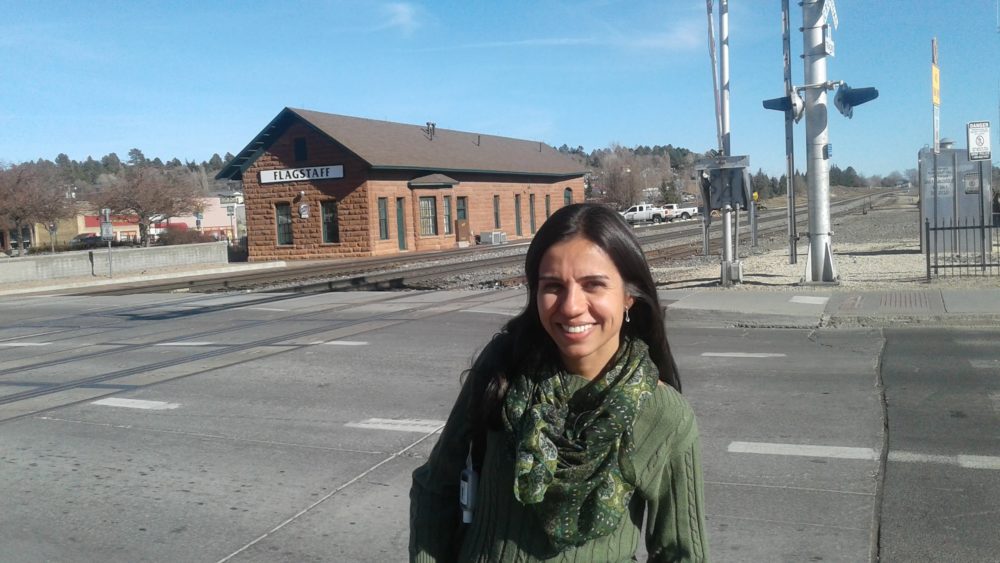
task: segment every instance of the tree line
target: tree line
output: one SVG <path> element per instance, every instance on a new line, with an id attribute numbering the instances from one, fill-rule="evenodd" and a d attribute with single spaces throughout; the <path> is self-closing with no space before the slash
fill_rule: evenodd
<path id="1" fill-rule="evenodd" d="M 203 162 L 150 159 L 139 148 L 132 148 L 123 162 L 114 152 L 97 159 L 73 160 L 61 153 L 52 161 L 44 159 L 18 164 L 0 164 L 0 229 L 21 233 L 24 228 L 37 223 L 50 224 L 77 215 L 79 201 L 88 201 L 94 209 L 109 208 L 116 216 L 127 217 L 138 223 L 142 244 L 150 244 L 149 230 L 153 223 L 172 217 L 197 213 L 200 198 L 230 188 L 227 182 L 216 182 L 213 178 L 234 156 L 227 152 L 224 157 L 216 154 Z M 667 144 L 663 145 L 626 147 L 616 144 L 586 152 L 582 146 L 572 148 L 564 144 L 556 150 L 579 160 L 586 168 L 586 197 L 622 209 L 639 202 L 670 203 L 699 198 L 699 180 L 695 167 L 697 161 L 709 154 Z M 830 185 L 852 187 L 892 187 L 906 181 L 917 184 L 917 170 L 894 171 L 885 176 L 865 176 L 850 166 L 842 168 L 835 164 L 829 169 Z M 786 194 L 786 176 L 773 177 L 759 169 L 751 176 L 753 188 L 762 200 Z M 792 182 L 797 195 L 807 191 L 805 175 L 797 170 Z M 1000 190 L 1000 168 L 993 166 L 993 190 Z"/>
<path id="2" fill-rule="evenodd" d="M 556 150 L 576 158 L 587 167 L 586 188 L 588 198 L 603 201 L 619 209 L 623 209 L 640 202 L 661 203 L 676 203 L 687 194 L 700 199 L 699 180 L 695 167 L 698 160 L 707 157 L 710 153 L 697 153 L 686 148 L 669 145 L 652 147 L 641 145 L 631 148 L 616 144 L 587 153 L 582 146 L 571 148 L 564 144 Z M 864 176 L 851 166 L 842 169 L 834 163 L 829 170 L 830 185 L 849 187 L 892 187 L 904 182 L 917 183 L 917 170 L 894 171 L 887 175 Z M 753 188 L 762 200 L 786 195 L 786 175 L 772 176 L 759 169 L 751 175 Z M 796 194 L 806 194 L 807 188 L 805 173 L 797 170 L 792 178 Z"/>
<path id="3" fill-rule="evenodd" d="M 17 164 L 0 164 L 0 229 L 12 232 L 15 240 L 21 240 L 25 229 L 37 223 L 54 226 L 59 220 L 73 217 L 82 211 L 93 213 L 102 208 L 109 208 L 112 214 L 138 224 L 141 244 L 148 246 L 151 241 L 149 234 L 151 225 L 167 218 L 191 214 L 201 211 L 201 198 L 227 188 L 226 183 L 216 182 L 213 178 L 234 156 L 228 152 L 224 158 L 216 154 L 200 164 L 192 161 L 182 162 L 176 158 L 164 162 L 159 158 L 148 159 L 140 149 L 133 148 L 124 162 L 113 152 L 97 160 L 90 157 L 83 161 L 71 160 L 66 154 L 59 154 L 54 161 L 43 159 Z M 86 201 L 91 208 L 80 209 Z"/>

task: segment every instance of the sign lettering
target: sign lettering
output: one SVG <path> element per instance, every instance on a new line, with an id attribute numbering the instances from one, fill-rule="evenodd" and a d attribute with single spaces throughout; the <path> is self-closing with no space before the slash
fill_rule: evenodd
<path id="1" fill-rule="evenodd" d="M 324 166 L 290 169 L 266 170 L 260 172 L 260 184 L 266 184 L 283 182 L 306 181 L 343 178 L 343 165 L 331 165 Z"/>

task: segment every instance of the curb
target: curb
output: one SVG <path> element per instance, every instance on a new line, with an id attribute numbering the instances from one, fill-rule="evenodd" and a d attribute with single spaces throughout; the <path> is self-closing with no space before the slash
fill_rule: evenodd
<path id="1" fill-rule="evenodd" d="M 276 261 L 250 265 L 228 266 L 178 273 L 151 274 L 118 278 L 102 279 L 46 285 L 24 288 L 0 289 L 0 296 L 21 295 L 50 292 L 100 286 L 126 284 L 130 283 L 168 279 L 176 279 L 196 277 L 228 273 L 287 267 L 285 261 Z"/>

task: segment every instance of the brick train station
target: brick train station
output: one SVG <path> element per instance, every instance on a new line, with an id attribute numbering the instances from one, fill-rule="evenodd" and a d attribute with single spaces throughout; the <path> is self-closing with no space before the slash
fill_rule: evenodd
<path id="1" fill-rule="evenodd" d="M 217 175 L 217 179 L 242 180 L 250 261 L 312 259 L 388 255 L 401 252 L 451 249 L 475 243 L 481 234 L 492 240 L 527 240 L 557 207 L 584 200 L 584 165 L 543 143 L 436 128 L 434 124 L 411 125 L 285 108 Z"/>

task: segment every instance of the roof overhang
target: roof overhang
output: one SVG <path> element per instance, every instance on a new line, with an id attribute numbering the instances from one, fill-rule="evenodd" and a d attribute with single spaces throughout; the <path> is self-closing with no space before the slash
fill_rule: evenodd
<path id="1" fill-rule="evenodd" d="M 443 174 L 431 174 L 412 179 L 408 183 L 408 187 L 412 189 L 436 189 L 451 188 L 460 182 Z"/>

